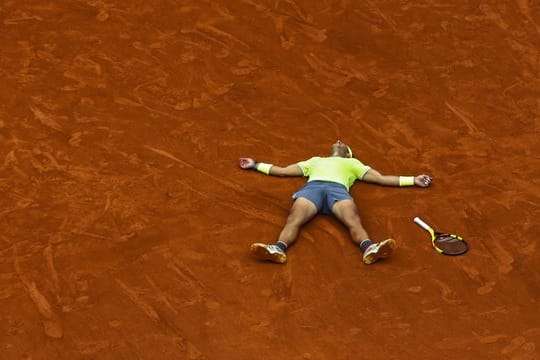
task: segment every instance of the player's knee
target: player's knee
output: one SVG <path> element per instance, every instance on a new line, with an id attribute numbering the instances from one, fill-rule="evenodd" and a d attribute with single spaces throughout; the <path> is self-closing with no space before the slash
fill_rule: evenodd
<path id="1" fill-rule="evenodd" d="M 295 213 L 290 213 L 287 219 L 287 224 L 289 225 L 296 226 L 300 226 L 302 222 L 302 218 L 299 214 Z"/>
<path id="2" fill-rule="evenodd" d="M 291 226 L 300 226 L 304 223 L 310 218 L 310 214 L 308 212 L 298 211 L 294 211 L 289 214 L 289 215 L 287 219 L 287 224 Z"/>

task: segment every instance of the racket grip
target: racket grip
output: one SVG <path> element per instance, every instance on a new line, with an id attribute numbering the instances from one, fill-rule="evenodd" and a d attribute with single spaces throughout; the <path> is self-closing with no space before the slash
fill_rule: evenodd
<path id="1" fill-rule="evenodd" d="M 421 219 L 419 217 L 415 217 L 413 221 L 421 227 L 427 231 L 430 231 L 431 229 L 431 227 Z"/>

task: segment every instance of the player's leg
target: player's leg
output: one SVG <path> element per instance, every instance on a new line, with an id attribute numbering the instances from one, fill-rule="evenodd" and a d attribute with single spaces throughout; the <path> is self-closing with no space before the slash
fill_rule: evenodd
<path id="1" fill-rule="evenodd" d="M 260 243 L 255 243 L 251 245 L 251 253 L 257 258 L 261 260 L 267 260 L 278 263 L 282 263 L 286 262 L 286 256 L 285 252 L 288 246 L 295 242 L 298 236 L 301 227 L 317 214 L 317 207 L 313 202 L 303 197 L 298 197 L 294 202 L 291 208 L 286 222 L 279 236 L 276 244 L 269 245 Z"/>
<path id="2" fill-rule="evenodd" d="M 349 231 L 351 238 L 353 242 L 360 246 L 360 245 L 364 240 L 368 240 L 369 238 L 368 234 L 364 228 L 361 221 L 356 204 L 353 199 L 344 199 L 346 200 L 337 201 L 333 206 L 331 210 L 334 215 L 346 226 Z"/>
<path id="3" fill-rule="evenodd" d="M 301 227 L 317 214 L 317 207 L 313 202 L 303 197 L 300 197 L 294 201 L 287 219 L 286 223 L 281 232 L 278 238 L 278 242 L 283 242 L 287 247 L 296 241 Z"/>
<path id="4" fill-rule="evenodd" d="M 363 259 L 366 264 L 371 264 L 382 258 L 388 257 L 392 252 L 395 247 L 395 240 L 391 239 L 388 239 L 378 243 L 373 243 L 370 239 L 362 224 L 357 207 L 353 199 L 346 199 L 335 202 L 332 208 L 332 213 L 346 226 L 350 233 L 353 242 L 360 246 L 360 247 L 364 253 Z"/>

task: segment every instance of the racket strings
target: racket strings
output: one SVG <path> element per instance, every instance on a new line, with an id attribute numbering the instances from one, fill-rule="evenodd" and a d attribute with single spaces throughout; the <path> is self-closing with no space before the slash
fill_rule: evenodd
<path id="1" fill-rule="evenodd" d="M 447 234 L 441 234 L 436 237 L 436 241 L 441 242 L 446 242 L 451 241 L 449 242 L 456 241 L 460 241 L 460 238 L 455 235 Z"/>
<path id="2" fill-rule="evenodd" d="M 442 253 L 449 255 L 455 255 L 462 254 L 468 251 L 468 244 L 461 238 L 455 235 L 449 234 L 439 234 L 434 241 L 435 246 L 442 251 Z"/>

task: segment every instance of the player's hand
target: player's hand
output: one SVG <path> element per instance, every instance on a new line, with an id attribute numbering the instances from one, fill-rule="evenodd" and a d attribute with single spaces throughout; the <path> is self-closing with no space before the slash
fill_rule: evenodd
<path id="1" fill-rule="evenodd" d="M 422 174 L 423 175 L 416 176 L 414 180 L 415 186 L 421 187 L 425 188 L 430 186 L 433 180 L 432 179 L 430 176 Z"/>
<path id="2" fill-rule="evenodd" d="M 254 159 L 250 158 L 240 158 L 239 161 L 239 166 L 243 169 L 253 169 L 255 166 L 256 162 Z"/>

